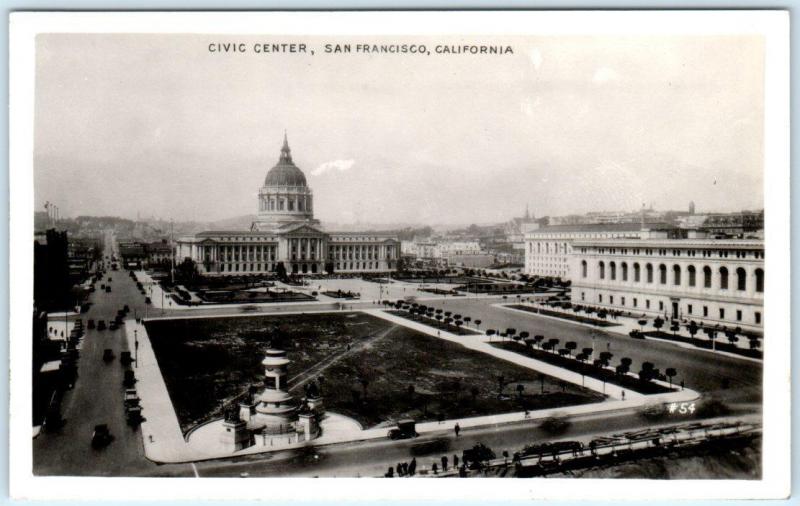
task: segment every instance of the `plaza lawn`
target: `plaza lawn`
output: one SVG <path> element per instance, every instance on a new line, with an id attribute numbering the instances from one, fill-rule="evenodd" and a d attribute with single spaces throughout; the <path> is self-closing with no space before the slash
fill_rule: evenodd
<path id="1" fill-rule="evenodd" d="M 327 409 L 355 418 L 366 427 L 390 423 L 400 418 L 411 417 L 421 421 L 481 415 L 573 405 L 602 401 L 601 395 L 476 351 L 361 313 L 329 313 L 321 314 L 149 321 L 147 328 L 182 429 L 186 431 L 198 423 L 221 415 L 221 405 L 245 391 L 250 384 L 261 386 L 263 373 L 260 363 L 271 339 L 278 337 L 292 362 L 289 366 L 290 387 L 296 396 L 302 396 L 304 382 L 318 381 Z M 502 394 L 499 380 L 503 376 Z"/>

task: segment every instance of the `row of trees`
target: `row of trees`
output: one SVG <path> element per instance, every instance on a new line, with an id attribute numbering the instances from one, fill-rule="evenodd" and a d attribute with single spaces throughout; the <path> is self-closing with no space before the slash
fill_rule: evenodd
<path id="1" fill-rule="evenodd" d="M 508 337 L 518 343 L 523 343 L 526 347 L 535 348 L 565 357 L 572 358 L 581 363 L 589 363 L 593 366 L 602 369 L 611 367 L 611 361 L 614 355 L 608 351 L 601 352 L 594 358 L 595 350 L 591 347 L 581 347 L 580 352 L 575 353 L 579 346 L 576 341 L 567 341 L 560 347 L 561 341 L 557 338 L 546 339 L 544 335 L 535 335 L 531 337 L 527 331 L 517 333 L 516 329 L 510 328 L 503 333 L 498 333 L 493 329 L 489 329 L 485 332 L 491 337 L 496 334 L 504 338 Z M 643 362 L 637 376 L 642 382 L 648 382 L 662 378 L 661 372 L 650 362 Z M 625 375 L 631 372 L 632 360 L 628 357 L 622 357 L 618 365 L 613 368 L 617 375 Z M 670 367 L 665 369 L 663 376 L 669 379 L 671 389 L 673 377 L 677 375 L 677 369 Z"/>
<path id="2" fill-rule="evenodd" d="M 381 302 L 385 306 L 391 306 L 397 309 L 406 311 L 410 314 L 418 316 L 422 319 L 426 318 L 448 326 L 455 326 L 460 335 L 462 326 L 471 322 L 479 329 L 482 322 L 479 318 L 473 321 L 470 316 L 464 315 L 425 305 L 414 302 L 408 302 L 403 300 L 399 300 L 392 302 L 385 300 Z"/>

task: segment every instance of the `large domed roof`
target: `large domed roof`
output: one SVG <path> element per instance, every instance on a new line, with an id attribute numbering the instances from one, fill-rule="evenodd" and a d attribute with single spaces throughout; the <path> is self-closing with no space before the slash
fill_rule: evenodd
<path id="1" fill-rule="evenodd" d="M 280 159 L 276 165 L 268 171 L 264 182 L 264 186 L 284 186 L 303 187 L 307 186 L 305 175 L 293 162 L 291 156 L 291 151 L 288 145 L 288 140 L 285 134 L 283 147 L 281 149 Z"/>

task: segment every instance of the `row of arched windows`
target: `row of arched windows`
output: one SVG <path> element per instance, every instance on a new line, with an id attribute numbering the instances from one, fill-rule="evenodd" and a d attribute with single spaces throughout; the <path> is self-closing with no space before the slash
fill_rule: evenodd
<path id="1" fill-rule="evenodd" d="M 619 266 L 613 261 L 609 262 L 599 261 L 598 266 L 599 279 L 608 279 L 614 281 L 619 277 L 621 281 L 629 281 L 629 265 L 623 261 Z M 746 291 L 748 282 L 746 269 L 739 267 L 734 272 L 735 284 L 737 291 Z M 730 274 L 727 267 L 723 266 L 718 269 L 718 288 L 722 290 L 728 290 Z M 683 272 L 681 266 L 676 264 L 672 266 L 671 273 L 672 285 L 681 287 L 683 280 Z M 713 270 L 708 266 L 703 266 L 702 271 L 703 288 L 712 288 Z M 756 292 L 764 292 L 764 272 L 762 268 L 757 268 L 754 272 Z M 697 273 L 695 265 L 691 265 L 686 268 L 689 288 L 697 286 Z M 658 282 L 663 285 L 669 284 L 668 277 L 668 267 L 661 263 L 658 267 Z M 641 265 L 635 262 L 632 266 L 632 282 L 642 282 Z M 654 283 L 654 266 L 648 262 L 645 266 L 645 277 L 646 283 Z M 583 279 L 588 276 L 588 261 L 582 260 L 581 265 Z"/>

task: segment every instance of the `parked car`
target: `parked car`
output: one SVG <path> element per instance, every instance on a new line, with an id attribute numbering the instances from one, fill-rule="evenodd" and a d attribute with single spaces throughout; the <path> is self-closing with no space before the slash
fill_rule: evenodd
<path id="1" fill-rule="evenodd" d="M 116 321 L 112 321 L 109 325 L 109 330 L 114 331 L 118 329 L 119 327 L 119 323 L 115 320 Z"/>
<path id="2" fill-rule="evenodd" d="M 98 424 L 100 425 L 95 425 L 92 437 L 91 443 L 92 447 L 96 448 L 100 448 L 108 445 L 112 441 L 113 437 L 110 433 L 107 424 Z"/>
<path id="3" fill-rule="evenodd" d="M 114 355 L 112 349 L 104 349 L 103 358 L 104 362 L 109 362 L 113 360 L 114 359 Z"/>
<path id="4" fill-rule="evenodd" d="M 130 351 L 123 351 L 122 353 L 121 351 L 120 363 L 123 365 L 129 365 L 133 362 Z"/>
<path id="5" fill-rule="evenodd" d="M 124 374 L 123 384 L 126 388 L 130 388 L 133 387 L 136 381 L 135 374 L 133 370 L 126 370 Z"/>
<path id="6" fill-rule="evenodd" d="M 90 329 L 94 329 L 95 327 L 95 322 L 93 319 L 89 319 L 87 323 L 87 328 Z"/>
<path id="7" fill-rule="evenodd" d="M 106 329 L 106 324 L 104 320 L 99 320 L 97 324 L 97 330 L 102 331 Z"/>

